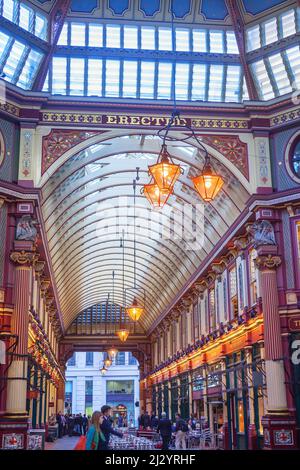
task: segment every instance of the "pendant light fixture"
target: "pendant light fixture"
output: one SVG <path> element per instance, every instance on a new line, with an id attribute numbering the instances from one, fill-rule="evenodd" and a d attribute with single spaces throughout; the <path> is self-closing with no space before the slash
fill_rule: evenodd
<path id="1" fill-rule="evenodd" d="M 205 202 L 211 202 L 217 195 L 221 189 L 224 183 L 222 176 L 214 172 L 206 149 L 191 127 L 187 124 L 186 120 L 181 120 L 176 100 L 176 77 L 173 73 L 171 84 L 171 94 L 173 101 L 173 110 L 167 125 L 160 129 L 157 134 L 162 140 L 162 145 L 158 159 L 156 164 L 149 166 L 149 172 L 153 179 L 143 187 L 141 193 L 144 194 L 154 209 L 161 209 L 167 202 L 169 197 L 174 191 L 175 184 L 181 174 L 183 174 L 183 169 L 180 165 L 175 164 L 167 148 L 167 142 L 188 143 L 197 147 L 204 155 L 205 161 L 203 169 L 199 175 L 191 179 L 197 192 Z M 175 52 L 174 46 L 176 41 L 176 36 L 174 22 L 174 15 L 173 0 L 171 0 L 171 21 L 172 43 L 172 51 Z M 172 127 L 182 131 L 183 136 L 179 138 L 169 133 Z"/>
<path id="2" fill-rule="evenodd" d="M 206 156 L 204 166 L 202 171 L 199 176 L 193 177 L 190 179 L 193 181 L 195 188 L 201 197 L 205 202 L 211 202 L 217 195 L 221 189 L 224 183 L 223 179 L 220 175 L 214 174 L 210 160 L 207 154 Z"/>
<path id="3" fill-rule="evenodd" d="M 152 176 L 156 184 L 160 190 L 166 192 L 170 195 L 176 182 L 183 170 L 180 165 L 174 163 L 171 156 L 168 151 L 164 139 L 158 159 L 156 164 L 148 167 L 150 175 Z"/>
<path id="4" fill-rule="evenodd" d="M 108 356 L 104 361 L 104 367 L 108 369 L 112 364 L 112 359 Z"/>
<path id="5" fill-rule="evenodd" d="M 134 234 L 133 232 L 134 238 L 133 243 L 134 265 L 134 285 L 133 289 L 126 289 L 127 295 L 131 291 L 136 294 L 138 290 L 136 283 L 136 181 L 139 180 L 139 168 L 137 168 L 137 177 L 133 180 L 134 202 Z M 135 322 L 139 320 L 144 311 L 144 306 L 139 305 L 136 295 L 134 295 L 133 300 L 130 306 L 125 309 L 129 317 Z M 145 302 L 145 292 L 143 288 L 144 298 L 144 304 Z M 126 298 L 125 303 L 126 305 Z"/>
<path id="6" fill-rule="evenodd" d="M 109 348 L 107 352 L 109 356 L 111 359 L 112 360 L 116 358 L 114 357 L 116 357 L 118 353 L 118 349 L 113 346 L 110 348 Z"/>
<path id="7" fill-rule="evenodd" d="M 127 339 L 129 335 L 129 330 L 123 325 L 122 324 L 122 315 L 124 308 L 125 307 L 121 307 L 120 310 L 120 327 L 117 332 L 117 336 L 118 336 L 121 342 L 126 342 Z M 124 231 L 123 229 L 122 236 L 122 237 L 120 245 L 123 249 L 123 306 L 125 302 L 124 296 L 125 288 L 125 238 Z M 125 313 L 124 315 L 124 323 L 125 321 Z"/>
<path id="8" fill-rule="evenodd" d="M 157 184 L 152 182 L 143 186 L 141 190 L 141 194 L 144 194 L 150 203 L 154 210 L 155 209 L 161 209 L 166 203 L 169 197 L 173 192 L 173 188 L 171 192 L 168 190 L 162 189 L 161 190 Z"/>
<path id="9" fill-rule="evenodd" d="M 102 376 L 106 375 L 107 371 L 107 370 L 104 366 L 103 364 L 103 366 L 100 370 Z"/>

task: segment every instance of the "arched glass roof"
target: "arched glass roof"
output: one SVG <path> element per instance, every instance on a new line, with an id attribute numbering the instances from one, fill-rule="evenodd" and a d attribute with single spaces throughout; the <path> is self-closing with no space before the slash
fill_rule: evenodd
<path id="1" fill-rule="evenodd" d="M 42 208 L 56 285 L 66 329 L 81 311 L 105 300 L 114 287 L 114 302 L 123 305 L 123 282 L 125 289 L 132 288 L 134 283 L 134 246 L 133 227 L 136 220 L 136 276 L 137 296 L 142 302 L 144 289 L 146 293 L 146 312 L 140 321 L 143 328 L 146 332 L 153 322 L 170 302 L 242 211 L 249 196 L 245 179 L 234 176 L 226 165 L 214 158 L 215 169 L 222 174 L 225 184 L 219 196 L 210 204 L 203 206 L 189 179 L 198 173 L 203 164 L 202 158 L 193 146 L 183 143 L 172 143 L 168 147 L 175 160 L 183 166 L 184 173 L 176 184 L 174 194 L 169 198 L 167 206 L 159 213 L 150 210 L 150 204 L 140 192 L 141 186 L 149 182 L 148 165 L 155 163 L 162 142 L 156 135 L 132 135 L 116 137 L 95 144 L 71 157 L 57 169 L 43 186 L 43 204 Z M 138 166 L 140 178 L 137 182 L 136 208 L 134 213 L 133 181 L 136 177 Z M 124 249 L 119 242 L 125 230 Z M 124 279 L 123 274 L 123 255 L 125 260 Z M 114 285 L 111 271 L 115 272 Z M 129 304 L 134 295 L 129 294 Z"/>

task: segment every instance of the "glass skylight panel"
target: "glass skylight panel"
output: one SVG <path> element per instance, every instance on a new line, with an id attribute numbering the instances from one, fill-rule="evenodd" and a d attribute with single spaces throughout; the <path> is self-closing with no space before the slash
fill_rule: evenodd
<path id="1" fill-rule="evenodd" d="M 86 44 L 86 24 L 82 23 L 73 23 L 72 21 L 71 26 L 71 45 L 74 46 L 85 46 Z"/>
<path id="2" fill-rule="evenodd" d="M 258 89 L 260 96 L 260 98 L 264 100 L 268 100 L 274 98 L 275 96 L 271 82 L 267 72 L 266 67 L 263 60 L 261 60 L 250 65 L 251 69 L 253 73 L 253 76 L 258 85 Z"/>
<path id="3" fill-rule="evenodd" d="M 203 30 L 193 29 L 192 33 L 193 41 L 193 51 L 196 52 L 207 52 L 207 30 Z"/>
<path id="4" fill-rule="evenodd" d="M 73 95 L 84 95 L 84 79 L 85 63 L 85 59 L 79 58 L 71 58 L 70 61 L 70 94 Z"/>
<path id="5" fill-rule="evenodd" d="M 158 75 L 157 94 L 157 98 L 160 99 L 170 99 L 171 97 L 171 92 L 172 70 L 172 64 L 170 63 L 165 63 L 161 62 L 158 66 Z"/>
<path id="6" fill-rule="evenodd" d="M 289 10 L 280 17 L 281 24 L 282 36 L 283 38 L 292 35 L 296 34 L 295 10 Z"/>
<path id="7" fill-rule="evenodd" d="M 161 50 L 166 50 L 171 51 L 172 49 L 172 32 L 170 28 L 163 28 L 159 27 L 158 29 L 159 39 L 158 49 Z"/>
<path id="8" fill-rule="evenodd" d="M 3 70 L 6 76 L 5 79 L 11 82 L 13 80 L 15 73 L 25 49 L 25 45 L 17 41 L 15 41 L 13 45 Z"/>
<path id="9" fill-rule="evenodd" d="M 279 94 L 281 95 L 292 92 L 292 89 L 288 75 L 284 64 L 280 53 L 268 57 L 269 62 L 271 66 L 273 75 L 278 89 Z"/>
<path id="10" fill-rule="evenodd" d="M 36 13 L 35 22 L 35 35 L 44 40 L 48 39 L 47 38 L 47 23 L 46 18 L 41 15 L 37 14 Z"/>
<path id="11" fill-rule="evenodd" d="M 89 27 L 89 36 L 88 43 L 89 47 L 103 47 L 103 25 L 89 24 L 88 29 Z"/>
<path id="12" fill-rule="evenodd" d="M 4 52 L 10 38 L 5 34 L 2 32 L 0 32 L 0 57 L 1 59 L 2 55 Z"/>
<path id="13" fill-rule="evenodd" d="M 105 92 L 105 96 L 110 97 L 119 97 L 120 95 L 119 89 L 120 77 L 120 61 L 116 60 L 106 60 L 106 68 L 105 75 L 106 79 Z"/>
<path id="14" fill-rule="evenodd" d="M 233 31 L 226 31 L 226 37 L 227 49 L 227 53 L 232 54 L 238 54 L 239 52 L 235 34 Z"/>
<path id="15" fill-rule="evenodd" d="M 15 4 L 14 0 L 3 0 L 3 16 L 7 19 L 13 22 L 14 22 L 15 16 Z"/>
<path id="16" fill-rule="evenodd" d="M 31 50 L 31 51 L 28 56 L 18 81 L 17 85 L 24 89 L 28 89 L 27 90 L 31 88 L 40 64 L 43 55 L 37 51 Z"/>
<path id="17" fill-rule="evenodd" d="M 189 64 L 179 63 L 176 64 L 175 73 L 175 87 L 176 99 L 181 100 L 188 100 L 188 96 L 189 92 L 188 88 L 189 82 L 189 68 L 190 68 Z"/>
<path id="18" fill-rule="evenodd" d="M 242 98 L 242 100 L 249 100 L 249 96 L 248 89 L 245 77 L 244 75 L 243 81 Z"/>
<path id="19" fill-rule="evenodd" d="M 192 93 L 191 98 L 192 100 L 205 101 L 206 97 L 205 98 L 206 92 L 206 83 L 207 69 L 207 65 L 203 64 L 195 64 L 193 65 L 192 88 Z"/>
<path id="20" fill-rule="evenodd" d="M 107 25 L 106 28 L 106 47 L 113 48 L 120 48 L 120 26 L 118 25 Z"/>
<path id="21" fill-rule="evenodd" d="M 260 30 L 259 25 L 255 25 L 257 26 L 248 29 L 246 33 L 247 41 L 247 51 L 250 51 L 258 49 L 261 47 L 261 43 Z"/>
<path id="22" fill-rule="evenodd" d="M 58 42 L 58 45 L 60 45 L 64 46 L 68 44 L 68 31 L 69 23 L 64 23 L 64 25 L 61 32 Z"/>
<path id="23" fill-rule="evenodd" d="M 102 81 L 103 65 L 103 61 L 99 59 L 89 59 L 88 62 L 88 74 L 87 93 L 89 96 L 93 95 L 98 96 L 102 96 Z"/>
<path id="24" fill-rule="evenodd" d="M 66 79 L 67 63 L 67 59 L 63 57 L 55 57 L 53 58 L 52 67 L 52 93 L 55 94 L 60 94 L 65 95 L 66 93 Z"/>
<path id="25" fill-rule="evenodd" d="M 22 4 L 20 5 L 19 18 L 19 26 L 28 31 L 31 31 L 30 12 L 31 11 Z"/>
<path id="26" fill-rule="evenodd" d="M 188 29 L 184 29 L 176 28 L 175 32 L 176 48 L 177 51 L 190 51 L 190 30 Z"/>
<path id="27" fill-rule="evenodd" d="M 156 49 L 155 40 L 155 27 L 142 26 L 141 29 L 141 49 L 148 50 L 154 50 Z"/>
<path id="28" fill-rule="evenodd" d="M 294 90 L 298 89 L 299 91 L 300 89 L 300 48 L 299 46 L 295 46 L 286 50 L 286 56 L 294 76 L 295 82 L 293 85 Z"/>
<path id="29" fill-rule="evenodd" d="M 208 101 L 221 101 L 222 97 L 223 76 L 224 72 L 224 67 L 221 65 L 210 65 L 209 87 L 208 94 Z"/>
<path id="30" fill-rule="evenodd" d="M 137 61 L 124 61 L 123 66 L 123 97 L 136 98 L 137 94 L 137 68 L 138 66 Z"/>
<path id="31" fill-rule="evenodd" d="M 210 48 L 210 52 L 216 53 L 220 53 L 224 52 L 224 42 L 223 31 L 211 31 L 209 32 Z"/>
<path id="32" fill-rule="evenodd" d="M 142 61 L 141 64 L 140 90 L 140 98 L 149 99 L 153 99 L 154 97 L 154 93 L 155 71 L 155 64 L 154 62 Z"/>
<path id="33" fill-rule="evenodd" d="M 225 99 L 226 102 L 239 102 L 240 100 L 239 94 L 240 92 L 241 74 L 241 70 L 240 66 L 227 66 L 226 82 Z"/>
<path id="34" fill-rule="evenodd" d="M 124 26 L 124 48 L 129 49 L 137 49 L 138 47 L 138 28 L 135 26 Z"/>
<path id="35" fill-rule="evenodd" d="M 49 71 L 48 71 L 43 87 L 42 91 L 45 92 L 49 92 Z"/>
<path id="36" fill-rule="evenodd" d="M 277 20 L 277 18 L 272 18 L 272 19 L 263 24 L 264 34 L 264 45 L 267 45 L 277 41 L 278 39 Z"/>

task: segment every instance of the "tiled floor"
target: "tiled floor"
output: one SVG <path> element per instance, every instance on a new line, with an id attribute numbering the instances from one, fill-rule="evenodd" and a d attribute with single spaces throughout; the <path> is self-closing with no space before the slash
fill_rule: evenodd
<path id="1" fill-rule="evenodd" d="M 45 450 L 73 450 L 79 438 L 80 437 L 70 437 L 66 436 L 64 437 L 55 441 L 56 442 L 50 443 L 46 442 L 45 445 Z"/>

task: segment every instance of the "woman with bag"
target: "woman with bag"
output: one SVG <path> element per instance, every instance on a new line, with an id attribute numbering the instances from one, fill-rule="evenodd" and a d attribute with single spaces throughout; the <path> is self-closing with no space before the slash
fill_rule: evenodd
<path id="1" fill-rule="evenodd" d="M 88 450 L 96 450 L 101 449 L 101 442 L 105 441 L 105 437 L 100 429 L 100 427 L 103 421 L 103 417 L 101 413 L 99 411 L 95 411 L 92 416 L 91 423 L 86 436 L 86 445 L 85 449 Z"/>

